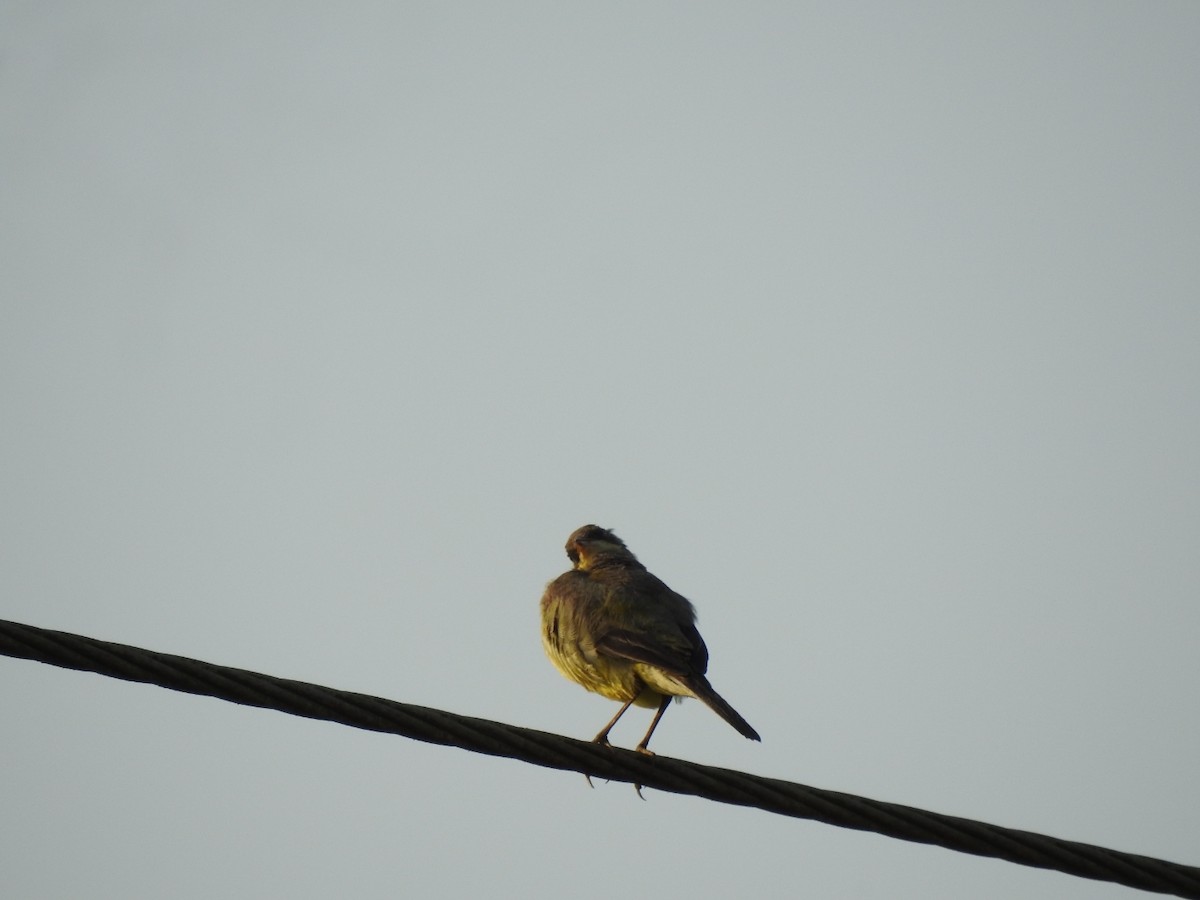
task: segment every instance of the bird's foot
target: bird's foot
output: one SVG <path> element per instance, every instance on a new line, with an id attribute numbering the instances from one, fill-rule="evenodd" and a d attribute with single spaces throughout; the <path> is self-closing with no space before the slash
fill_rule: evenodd
<path id="1" fill-rule="evenodd" d="M 649 750 L 648 747 L 643 744 L 639 744 L 635 749 L 636 752 L 646 756 L 653 757 L 657 754 Z M 646 799 L 642 793 L 642 785 L 635 783 L 634 787 L 640 799 L 644 801 Z"/>
<path id="2" fill-rule="evenodd" d="M 610 747 L 614 746 L 609 742 L 607 730 L 597 735 L 591 742 L 595 744 L 606 747 Z M 591 779 L 590 775 L 585 774 L 585 778 L 590 788 L 594 789 L 594 785 Z"/>

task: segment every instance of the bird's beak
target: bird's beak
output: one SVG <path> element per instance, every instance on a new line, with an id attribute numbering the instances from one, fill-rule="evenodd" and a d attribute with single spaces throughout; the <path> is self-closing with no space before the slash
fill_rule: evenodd
<path id="1" fill-rule="evenodd" d="M 591 543 L 584 539 L 576 539 L 572 545 L 574 553 L 573 561 L 577 569 L 586 569 L 588 562 L 586 545 Z"/>

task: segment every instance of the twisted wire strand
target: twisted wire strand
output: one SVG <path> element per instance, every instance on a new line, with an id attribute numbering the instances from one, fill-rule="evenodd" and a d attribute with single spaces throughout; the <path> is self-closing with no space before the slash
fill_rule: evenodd
<path id="1" fill-rule="evenodd" d="M 879 834 L 1150 891 L 1200 900 L 1200 868 L 852 795 L 661 756 L 652 757 L 540 731 L 258 673 L 0 619 L 0 654 L 162 687 L 438 744 L 589 775 Z"/>

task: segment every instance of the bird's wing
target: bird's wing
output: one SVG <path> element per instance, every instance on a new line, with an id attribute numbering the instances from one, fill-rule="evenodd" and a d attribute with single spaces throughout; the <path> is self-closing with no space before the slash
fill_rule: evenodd
<path id="1" fill-rule="evenodd" d="M 690 661 L 692 671 L 702 675 L 707 671 L 708 660 L 709 656 L 707 646 L 695 626 L 694 622 L 681 623 L 682 631 L 692 645 L 693 649 Z"/>
<path id="2" fill-rule="evenodd" d="M 686 677 L 696 672 L 694 661 L 695 648 L 655 640 L 645 635 L 622 629 L 615 629 L 606 632 L 595 641 L 597 650 L 606 655 L 652 665 L 674 675 Z"/>

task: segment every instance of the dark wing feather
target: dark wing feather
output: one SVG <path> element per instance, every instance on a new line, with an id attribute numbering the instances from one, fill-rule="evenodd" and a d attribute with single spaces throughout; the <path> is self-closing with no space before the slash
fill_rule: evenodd
<path id="1" fill-rule="evenodd" d="M 606 655 L 652 665 L 667 672 L 684 678 L 698 672 L 702 673 L 704 668 L 697 669 L 695 648 L 669 645 L 649 640 L 646 636 L 624 630 L 608 631 L 596 641 L 596 649 Z"/>

